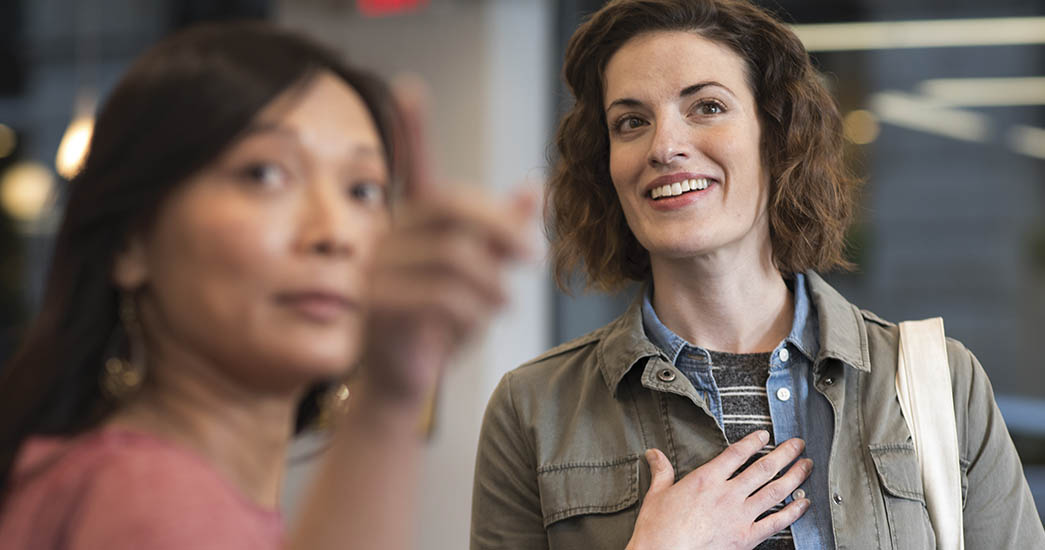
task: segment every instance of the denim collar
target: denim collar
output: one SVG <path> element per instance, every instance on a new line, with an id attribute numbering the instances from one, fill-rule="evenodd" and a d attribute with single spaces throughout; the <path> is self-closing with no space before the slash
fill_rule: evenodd
<path id="1" fill-rule="evenodd" d="M 788 285 L 794 297 L 794 310 L 791 332 L 784 341 L 793 346 L 811 362 L 815 359 L 819 350 L 817 317 L 811 307 L 806 285 L 806 276 L 802 273 L 797 273 Z M 666 354 L 669 361 L 674 365 L 679 355 L 686 347 L 700 349 L 677 335 L 661 322 L 652 305 L 651 300 L 653 287 L 649 283 L 642 294 L 643 300 L 641 305 L 643 326 L 646 334 L 653 343 Z"/>
<path id="2" fill-rule="evenodd" d="M 806 321 L 795 323 L 787 340 L 813 361 L 814 371 L 818 370 L 825 359 L 836 359 L 857 370 L 870 372 L 870 363 L 867 334 L 862 312 L 850 303 L 813 271 L 795 274 L 796 288 L 801 275 L 806 289 L 805 307 L 801 308 L 796 298 L 796 318 L 804 308 L 806 319 L 817 318 L 817 327 Z M 584 340 L 598 340 L 596 354 L 600 371 L 611 391 L 615 392 L 621 380 L 635 365 L 652 357 L 659 357 L 672 363 L 686 342 L 676 336 L 681 343 L 663 339 L 663 335 L 647 336 L 644 326 L 644 304 L 648 303 L 649 287 L 647 283 L 625 313 Z M 662 347 L 654 343 L 654 337 L 668 344 Z"/>

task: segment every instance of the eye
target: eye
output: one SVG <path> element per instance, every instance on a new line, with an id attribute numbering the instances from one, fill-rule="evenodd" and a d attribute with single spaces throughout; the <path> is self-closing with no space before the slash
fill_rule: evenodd
<path id="1" fill-rule="evenodd" d="M 362 180 L 353 183 L 349 186 L 348 193 L 353 200 L 368 205 L 384 204 L 386 200 L 385 186 L 375 180 Z"/>
<path id="2" fill-rule="evenodd" d="M 243 169 L 241 175 L 247 182 L 258 187 L 266 189 L 277 189 L 286 186 L 289 181 L 289 173 L 277 164 L 266 162 L 251 163 Z"/>
<path id="3" fill-rule="evenodd" d="M 702 115 L 711 115 L 724 113 L 726 111 L 725 107 L 721 102 L 714 100 L 701 100 L 696 106 L 696 111 Z"/>
<path id="4" fill-rule="evenodd" d="M 614 121 L 613 129 L 615 133 L 628 133 L 628 132 L 639 128 L 648 124 L 644 119 L 643 119 L 634 115 L 625 115 Z"/>

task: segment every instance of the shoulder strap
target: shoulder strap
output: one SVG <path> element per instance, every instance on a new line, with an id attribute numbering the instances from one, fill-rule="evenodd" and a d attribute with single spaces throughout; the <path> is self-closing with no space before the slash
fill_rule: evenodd
<path id="1" fill-rule="evenodd" d="M 937 317 L 920 321 L 900 322 L 900 338 L 896 387 L 902 413 L 911 433 L 922 476 L 926 504 L 940 550 L 964 550 L 959 457 L 955 417 L 943 324 L 942 318 Z"/>

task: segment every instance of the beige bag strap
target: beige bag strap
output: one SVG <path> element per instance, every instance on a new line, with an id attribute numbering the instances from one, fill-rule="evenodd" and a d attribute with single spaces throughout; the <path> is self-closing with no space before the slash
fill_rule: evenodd
<path id="1" fill-rule="evenodd" d="M 902 413 L 911 433 L 922 476 L 925 500 L 939 550 L 963 550 L 964 546 L 960 475 L 957 432 L 942 317 L 900 323 L 900 338 L 896 387 Z"/>

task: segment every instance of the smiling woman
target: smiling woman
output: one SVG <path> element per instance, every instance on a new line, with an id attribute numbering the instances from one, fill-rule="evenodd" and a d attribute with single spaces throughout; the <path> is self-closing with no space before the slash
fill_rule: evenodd
<path id="1" fill-rule="evenodd" d="M 557 136 L 559 158 L 549 185 L 548 218 L 555 269 L 561 285 L 580 267 L 590 287 L 612 290 L 631 280 L 644 283 L 632 307 L 610 324 L 560 346 L 505 375 L 488 404 L 477 455 L 472 528 L 472 550 L 523 548 L 736 549 L 935 548 L 937 540 L 928 516 L 919 460 L 896 398 L 898 327 L 847 302 L 817 272 L 846 266 L 843 241 L 857 185 L 842 161 L 842 121 L 800 41 L 786 26 L 747 0 L 612 0 L 576 30 L 567 47 L 564 76 L 577 101 L 561 120 Z M 982 369 L 968 349 L 952 339 L 947 345 L 961 464 L 962 508 L 966 548 L 1042 547 L 1045 537 L 1017 457 Z"/>
<path id="2" fill-rule="evenodd" d="M 522 255 L 526 246 L 516 232 L 531 217 L 531 199 L 503 203 L 472 193 L 466 198 L 432 187 L 426 168 L 406 155 L 420 144 L 417 109 L 396 109 L 384 84 L 300 36 L 265 25 L 243 23 L 199 26 L 168 38 L 138 59 L 100 111 L 86 164 L 73 182 L 40 312 L 16 356 L 2 369 L 0 435 L 0 549 L 346 548 L 346 540 L 377 548 L 411 548 L 411 530 L 402 525 L 414 495 L 421 445 L 418 423 L 423 406 L 450 353 L 504 301 L 501 272 L 506 263 Z M 316 389 L 345 380 L 356 363 L 350 407 L 334 418 L 327 460 L 294 530 L 286 534 L 277 506 L 285 456 L 296 427 L 313 421 Z"/>

